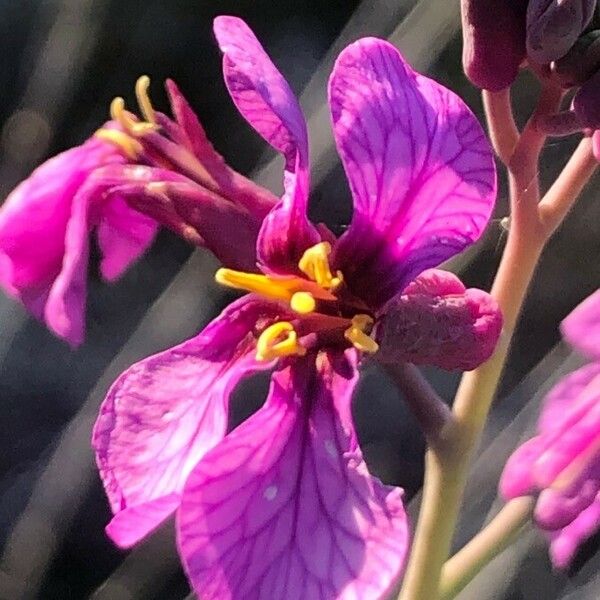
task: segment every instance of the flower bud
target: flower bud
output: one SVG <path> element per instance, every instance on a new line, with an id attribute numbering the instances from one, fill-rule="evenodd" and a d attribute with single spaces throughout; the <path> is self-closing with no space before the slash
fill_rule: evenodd
<path id="1" fill-rule="evenodd" d="M 568 53 L 563 57 L 552 63 L 551 69 L 555 78 L 563 88 L 567 88 L 582 84 L 594 74 L 600 67 L 600 30 L 595 30 L 589 32 L 578 39 Z"/>
<path id="2" fill-rule="evenodd" d="M 492 91 L 498 91 L 510 85 L 517 76 L 520 65 L 525 57 L 525 17 L 527 4 L 527 0 L 461 0 L 461 5 L 463 32 L 463 67 L 468 78 L 478 87 Z"/>
<path id="3" fill-rule="evenodd" d="M 573 108 L 584 127 L 595 129 L 600 129 L 600 71 L 598 71 L 587 80 L 581 87 L 573 99 Z"/>
<path id="4" fill-rule="evenodd" d="M 527 10 L 527 32 L 526 36 L 527 54 L 535 61 L 542 64 L 549 63 L 566 55 L 592 19 L 596 5 L 596 0 L 530 0 Z"/>

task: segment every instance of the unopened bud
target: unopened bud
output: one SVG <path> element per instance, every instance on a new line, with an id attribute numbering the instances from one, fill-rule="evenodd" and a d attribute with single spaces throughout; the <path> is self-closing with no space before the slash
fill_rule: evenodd
<path id="1" fill-rule="evenodd" d="M 562 87 L 567 88 L 582 84 L 594 74 L 600 67 L 600 30 L 594 30 L 580 37 L 568 53 L 560 59 L 552 63 L 551 68 L 554 78 L 559 82 Z"/>
<path id="2" fill-rule="evenodd" d="M 598 71 L 583 84 L 573 99 L 573 108 L 584 127 L 590 128 L 595 130 L 600 128 L 600 71 Z"/>
<path id="3" fill-rule="evenodd" d="M 566 55 L 592 19 L 596 5 L 596 0 L 530 0 L 527 10 L 527 55 L 540 64 L 546 64 L 559 59 Z"/>
<path id="4" fill-rule="evenodd" d="M 461 5 L 463 32 L 463 66 L 466 74 L 473 84 L 480 88 L 492 91 L 499 91 L 509 86 L 514 80 L 525 57 L 525 20 L 527 0 L 461 0 Z"/>

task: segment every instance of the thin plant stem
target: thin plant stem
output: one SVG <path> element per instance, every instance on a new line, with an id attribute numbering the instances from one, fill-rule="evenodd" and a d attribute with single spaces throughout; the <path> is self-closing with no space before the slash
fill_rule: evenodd
<path id="1" fill-rule="evenodd" d="M 514 118 L 511 105 L 510 88 L 506 88 L 498 92 L 482 91 L 482 98 L 487 122 L 489 126 L 489 138 L 496 153 L 503 163 L 507 165 L 519 140 L 519 132 L 516 124 Z"/>
<path id="2" fill-rule="evenodd" d="M 452 600 L 475 576 L 485 566 L 508 547 L 516 540 L 526 524 L 530 521 L 535 502 L 532 497 L 522 497 L 513 500 L 506 504 L 488 524 L 458 552 L 446 562 L 443 568 L 440 585 L 440 600 Z"/>
<path id="3" fill-rule="evenodd" d="M 565 169 L 550 188 L 539 205 L 539 214 L 540 220 L 546 230 L 547 235 L 551 235 L 561 223 L 573 205 L 583 188 L 598 166 L 598 162 L 593 154 L 591 138 L 587 137 L 582 139 Z"/>
<path id="4" fill-rule="evenodd" d="M 429 447 L 426 453 L 423 499 L 410 557 L 399 600 L 436 600 L 439 596 L 439 584 L 442 568 L 448 556 L 471 461 L 478 444 L 504 365 L 519 313 L 548 235 L 540 220 L 538 212 L 539 192 L 538 163 L 545 136 L 535 125 L 538 119 L 557 110 L 563 93 L 552 86 L 542 88 L 537 108 L 527 124 L 508 163 L 511 204 L 511 224 L 506 246 L 491 291 L 503 312 L 504 328 L 498 344 L 491 358 L 475 370 L 464 374 L 453 405 L 454 423 L 445 430 L 446 437 L 435 447 Z M 492 123 L 490 130 L 499 130 L 503 123 Z M 490 118 L 496 118 L 497 113 L 490 113 Z"/>
<path id="5" fill-rule="evenodd" d="M 404 395 L 404 399 L 418 422 L 426 438 L 428 445 L 433 446 L 437 445 L 439 439 L 444 437 L 444 431 L 454 419 L 449 407 L 439 396 L 415 365 L 408 363 L 387 363 L 379 362 L 381 366 L 391 378 Z"/>

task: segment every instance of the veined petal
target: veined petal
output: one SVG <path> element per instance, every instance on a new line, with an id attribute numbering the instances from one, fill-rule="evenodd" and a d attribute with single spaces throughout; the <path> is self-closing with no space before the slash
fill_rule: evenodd
<path id="1" fill-rule="evenodd" d="M 496 189 L 495 167 L 491 148 L 476 118 L 460 98 L 440 84 L 413 71 L 395 47 L 381 39 L 365 38 L 350 45 L 338 57 L 329 84 L 329 97 L 336 143 L 349 181 L 354 201 L 354 215 L 350 227 L 340 240 L 335 252 L 334 267 L 342 270 L 352 289 L 372 305 L 379 306 L 401 290 L 424 269 L 436 266 L 478 239 L 487 224 L 495 201 Z"/>
<path id="2" fill-rule="evenodd" d="M 238 17 L 221 16 L 214 20 L 214 30 L 220 47 L 224 54 L 223 63 L 225 81 L 234 102 L 241 113 L 248 121 L 272 146 L 283 154 L 285 159 L 284 186 L 285 192 L 280 202 L 264 220 L 257 246 L 259 260 L 266 270 L 283 273 L 294 272 L 303 252 L 320 240 L 317 231 L 309 222 L 306 215 L 309 181 L 308 145 L 306 125 L 299 103 L 283 77 L 274 65 L 248 26 Z"/>
<path id="3" fill-rule="evenodd" d="M 102 256 L 100 267 L 102 275 L 107 281 L 113 281 L 119 278 L 127 268 L 145 252 L 154 240 L 159 224 L 153 219 L 129 207 L 123 198 L 113 196 L 110 201 L 102 208 L 100 220 L 97 229 L 98 242 Z"/>
<path id="4" fill-rule="evenodd" d="M 401 574 L 408 544 L 408 534 L 401 490 L 386 487 L 370 476 L 355 443 L 355 434 L 348 421 L 350 396 L 357 376 L 354 364 L 340 355 L 334 358 L 321 353 L 317 358 L 317 369 L 309 358 L 297 361 L 274 375 L 267 405 L 230 434 L 203 459 L 189 477 L 178 514 L 178 534 L 179 546 L 186 570 L 196 591 L 206 600 L 241 598 L 252 599 L 320 600 L 383 597 Z M 341 419 L 335 405 L 344 405 Z"/>
<path id="5" fill-rule="evenodd" d="M 564 337 L 574 348 L 593 358 L 600 358 L 600 289 L 586 299 L 567 316 L 562 322 L 561 329 Z"/>
<path id="6" fill-rule="evenodd" d="M 240 379 L 252 372 L 271 367 L 271 363 L 257 362 L 254 356 L 256 327 L 265 328 L 279 313 L 279 307 L 249 295 L 235 302 L 197 336 L 175 347 L 143 360 L 126 370 L 109 390 L 94 428 L 93 443 L 101 476 L 114 513 L 129 512 L 115 517 L 108 530 L 117 543 L 133 544 L 161 522 L 177 506 L 173 494 L 178 498 L 189 473 L 203 455 L 223 438 L 227 429 L 229 396 Z"/>
<path id="7" fill-rule="evenodd" d="M 466 289 L 457 277 L 445 271 L 431 269 L 422 273 L 400 294 L 389 301 L 379 315 L 375 336 L 379 346 L 379 359 L 384 362 L 408 362 L 433 365 L 446 369 L 472 370 L 491 356 L 502 330 L 502 315 L 496 302 L 489 294 L 477 289 Z"/>

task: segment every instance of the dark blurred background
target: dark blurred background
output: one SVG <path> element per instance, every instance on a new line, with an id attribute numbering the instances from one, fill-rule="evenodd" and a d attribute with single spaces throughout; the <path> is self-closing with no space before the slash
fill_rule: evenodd
<path id="1" fill-rule="evenodd" d="M 110 0 L 0 0 L 0 189 L 2 198 L 43 159 L 84 140 L 107 118 L 110 99 L 121 94 L 133 106 L 133 86 L 140 73 L 151 75 L 154 106 L 167 110 L 162 83 L 167 76 L 176 80 L 198 113 L 216 147 L 233 167 L 280 192 L 281 163 L 235 111 L 222 82 L 220 57 L 210 26 L 216 14 L 235 14 L 247 20 L 302 101 L 309 122 L 313 163 L 312 216 L 339 232 L 350 216 L 349 191 L 332 145 L 325 99 L 325 83 L 335 56 L 346 43 L 365 35 L 386 37 L 396 44 L 415 66 L 453 88 L 481 115 L 480 98 L 461 73 L 458 2 L 446 0 L 364 0 L 294 1 Z M 190 594 L 174 551 L 171 523 L 129 554 L 115 550 L 102 531 L 110 516 L 89 449 L 90 430 L 100 401 L 113 379 L 132 362 L 195 334 L 230 298 L 212 282 L 216 262 L 206 253 L 195 251 L 168 232 L 162 232 L 150 252 L 115 285 L 101 283 L 94 264 L 90 270 L 87 342 L 75 353 L 3 296 L 0 305 L 0 600 L 40 599 L 181 599 Z M 531 429 L 543 389 L 578 362 L 560 342 L 556 324 L 600 283 L 600 212 L 594 182 L 549 246 L 536 277 L 474 474 L 456 544 L 460 547 L 497 508 L 495 484 L 509 450 Z M 387 482 L 404 486 L 415 510 L 422 477 L 423 440 L 401 399 L 382 374 L 368 367 L 355 401 L 355 416 L 370 468 Z M 484 588 L 476 581 L 461 595 L 462 599 L 599 598 L 597 539 L 587 544 L 570 573 L 552 575 L 542 537 L 532 532 L 486 570 Z M 498 221 L 506 212 L 505 184 L 502 180 L 496 218 L 479 247 L 451 264 L 467 284 L 488 289 L 506 237 Z M 566 161 L 577 140 L 565 139 L 549 143 L 540 174 L 547 185 Z M 236 418 L 260 405 L 264 381 L 245 386 L 236 397 Z M 535 83 L 524 77 L 514 93 L 523 121 L 535 100 Z M 426 374 L 449 402 L 459 376 L 431 370 Z"/>

